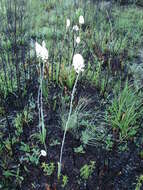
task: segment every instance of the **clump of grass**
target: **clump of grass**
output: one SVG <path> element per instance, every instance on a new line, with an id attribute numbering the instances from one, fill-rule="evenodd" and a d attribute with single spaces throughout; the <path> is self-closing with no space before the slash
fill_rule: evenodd
<path id="1" fill-rule="evenodd" d="M 121 92 L 119 87 L 119 91 L 117 91 L 111 105 L 108 109 L 107 120 L 110 125 L 111 123 L 111 127 L 119 133 L 119 136 L 120 140 L 128 139 L 129 138 L 134 136 L 137 132 L 137 130 L 139 126 L 137 123 L 138 119 L 141 118 L 142 112 L 143 114 L 142 99 L 138 93 L 139 92 L 134 91 L 134 90 L 126 81 L 125 86 Z"/>

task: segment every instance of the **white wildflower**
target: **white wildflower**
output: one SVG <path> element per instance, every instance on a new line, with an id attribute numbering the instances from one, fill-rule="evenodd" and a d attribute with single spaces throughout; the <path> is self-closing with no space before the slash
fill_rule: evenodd
<path id="1" fill-rule="evenodd" d="M 42 46 L 37 42 L 35 42 L 35 48 L 37 57 L 42 59 L 44 62 L 48 60 L 48 50 L 47 50 L 45 41 L 42 42 Z"/>
<path id="2" fill-rule="evenodd" d="M 47 155 L 47 154 L 45 150 L 41 150 L 41 154 L 39 155 L 46 157 Z"/>
<path id="3" fill-rule="evenodd" d="M 46 48 L 46 44 L 45 41 L 42 41 L 42 47 L 45 48 Z"/>
<path id="4" fill-rule="evenodd" d="M 83 72 L 84 70 L 85 65 L 84 64 L 84 60 L 82 56 L 83 55 L 77 54 L 76 53 L 73 57 L 73 66 L 76 72 L 79 73 L 80 71 Z"/>
<path id="5" fill-rule="evenodd" d="M 73 28 L 74 29 L 72 30 L 79 31 L 79 27 L 76 25 L 74 25 Z"/>
<path id="6" fill-rule="evenodd" d="M 84 17 L 81 15 L 79 18 L 79 24 L 82 24 L 80 25 L 84 24 Z"/>
<path id="7" fill-rule="evenodd" d="M 80 43 L 80 39 L 79 35 L 76 39 L 76 43 L 79 44 Z"/>
<path id="8" fill-rule="evenodd" d="M 66 22 L 66 28 L 68 29 L 70 26 L 70 19 L 67 19 Z"/>

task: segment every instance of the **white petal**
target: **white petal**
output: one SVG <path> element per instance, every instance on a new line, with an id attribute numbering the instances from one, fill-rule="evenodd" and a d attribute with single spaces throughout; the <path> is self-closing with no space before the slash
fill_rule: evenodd
<path id="1" fill-rule="evenodd" d="M 84 24 L 84 17 L 81 15 L 79 18 L 79 24 Z"/>
<path id="2" fill-rule="evenodd" d="M 80 39 L 79 35 L 76 39 L 76 43 L 79 44 L 80 43 Z"/>
<path id="3" fill-rule="evenodd" d="M 46 44 L 44 40 L 42 43 L 42 47 L 45 48 L 46 48 Z"/>
<path id="4" fill-rule="evenodd" d="M 74 25 L 73 28 L 73 30 L 78 31 L 79 29 L 80 28 L 76 25 Z"/>
<path id="5" fill-rule="evenodd" d="M 45 150 L 41 150 L 41 155 L 45 157 L 46 155 L 47 157 L 47 154 Z"/>
<path id="6" fill-rule="evenodd" d="M 66 28 L 69 28 L 70 26 L 70 19 L 67 19 L 66 24 Z"/>
<path id="7" fill-rule="evenodd" d="M 37 57 L 42 59 L 43 61 L 47 61 L 48 57 L 48 51 L 46 47 L 46 44 L 43 40 L 42 45 L 42 47 L 40 44 L 36 42 L 35 43 L 35 49 Z"/>

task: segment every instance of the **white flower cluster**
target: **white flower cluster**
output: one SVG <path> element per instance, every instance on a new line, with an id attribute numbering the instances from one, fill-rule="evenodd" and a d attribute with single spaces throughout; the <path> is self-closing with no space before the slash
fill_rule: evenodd
<path id="1" fill-rule="evenodd" d="M 74 25 L 73 28 L 74 31 L 79 31 L 79 29 L 78 25 Z"/>
<path id="2" fill-rule="evenodd" d="M 81 14 L 79 17 L 79 25 L 83 25 L 84 23 L 84 18 Z M 70 22 L 71 24 L 70 19 L 67 19 L 66 22 L 66 28 L 67 30 L 70 26 Z M 72 29 L 74 29 L 72 30 L 78 32 L 79 30 L 79 26 L 78 25 L 74 25 Z M 78 36 L 75 41 L 78 45 L 80 42 L 80 37 Z"/>
<path id="3" fill-rule="evenodd" d="M 81 15 L 79 18 L 79 24 L 82 24 L 80 25 L 84 24 L 84 17 Z"/>
<path id="4" fill-rule="evenodd" d="M 82 25 L 84 24 L 84 18 L 81 14 L 79 17 L 79 24 Z M 68 29 L 70 26 L 70 19 L 67 19 L 66 22 L 66 28 Z M 78 25 L 74 25 L 73 28 L 73 30 L 78 31 L 79 29 Z"/>
<path id="5" fill-rule="evenodd" d="M 43 41 L 42 43 L 42 47 L 38 42 L 35 42 L 35 48 L 37 57 L 42 59 L 43 62 L 46 62 L 48 59 L 48 51 L 46 47 L 45 41 Z"/>
<path id="6" fill-rule="evenodd" d="M 84 60 L 81 54 L 75 54 L 73 57 L 73 66 L 76 72 L 77 73 L 85 71 L 84 70 L 85 65 L 84 64 Z"/>

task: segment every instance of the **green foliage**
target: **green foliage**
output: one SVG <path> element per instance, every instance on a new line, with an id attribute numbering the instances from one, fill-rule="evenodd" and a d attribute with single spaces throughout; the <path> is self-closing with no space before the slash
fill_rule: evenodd
<path id="1" fill-rule="evenodd" d="M 45 175 L 50 176 L 53 174 L 55 167 L 54 163 L 50 162 L 52 163 L 47 164 L 44 162 L 43 162 L 41 167 L 43 170 L 45 174 Z"/>
<path id="2" fill-rule="evenodd" d="M 62 144 L 56 139 L 54 140 L 53 138 L 51 143 L 50 141 L 50 146 L 54 146 Z"/>
<path id="3" fill-rule="evenodd" d="M 43 96 L 46 102 L 48 103 L 49 99 L 49 89 L 47 84 L 46 81 L 43 81 L 43 85 L 42 88 L 43 92 Z"/>
<path id="4" fill-rule="evenodd" d="M 15 179 L 15 183 L 20 186 L 21 186 L 22 183 L 24 179 L 21 175 L 20 177 L 20 171 L 19 166 L 16 170 L 16 171 L 12 169 L 13 170 L 4 170 L 3 172 L 3 176 L 4 174 L 5 178 L 10 180 L 11 181 L 13 179 Z"/>
<path id="5" fill-rule="evenodd" d="M 17 136 L 21 135 L 23 133 L 23 129 L 24 125 L 28 125 L 30 121 L 31 122 L 33 118 L 32 112 L 31 114 L 31 110 L 29 110 L 25 107 L 22 113 L 17 113 L 17 114 L 14 120 L 14 125 L 16 129 L 15 133 L 16 133 Z"/>
<path id="6" fill-rule="evenodd" d="M 82 145 L 78 146 L 80 147 L 74 148 L 74 152 L 77 153 L 84 154 L 85 152 Z"/>
<path id="7" fill-rule="evenodd" d="M 90 164 L 85 164 L 80 170 L 80 177 L 85 180 L 89 180 L 87 179 L 93 174 L 95 167 L 95 161 L 90 161 Z"/>
<path id="8" fill-rule="evenodd" d="M 31 1 L 19 0 L 12 0 L 11 2 L 11 6 L 9 6 L 10 1 L 4 1 L 2 0 L 0 3 L 0 8 L 1 6 L 3 11 L 0 11 L 1 22 L 0 31 L 1 35 L 0 36 L 0 49 L 1 47 L 0 56 L 0 89 L 1 93 L 3 93 L 5 97 L 10 93 L 14 93 L 18 91 L 20 93 L 21 88 L 26 84 L 22 83 L 28 79 L 28 70 L 27 59 L 29 52 L 29 41 L 31 25 L 30 24 L 28 14 L 29 6 L 28 6 Z"/>
<path id="9" fill-rule="evenodd" d="M 16 80 L 14 77 L 11 81 L 11 78 L 9 74 L 10 70 L 9 72 L 9 67 L 5 73 L 3 72 L 5 71 L 0 71 L 0 93 L 5 97 L 7 97 L 9 93 L 13 93 L 16 89 L 17 87 Z M 1 62 L 0 60 L 0 64 L 2 64 Z"/>
<path id="10" fill-rule="evenodd" d="M 8 138 L 5 140 L 4 144 L 7 149 L 9 150 L 9 154 L 12 155 L 12 146 L 14 144 L 15 141 L 12 140 L 12 141 L 10 140 L 10 138 Z M 11 142 L 13 142 L 11 143 Z"/>
<path id="11" fill-rule="evenodd" d="M 19 137 L 20 133 L 21 135 L 23 131 L 22 118 L 22 114 L 17 114 L 17 115 L 14 121 L 16 129 L 16 133 Z"/>
<path id="12" fill-rule="evenodd" d="M 96 64 L 95 62 L 96 66 L 96 67 L 93 71 L 93 69 L 90 64 L 89 62 L 88 65 L 88 71 L 86 77 L 91 83 L 97 86 L 100 85 L 101 81 L 100 80 L 101 75 L 102 63 L 100 61 L 96 60 Z"/>
<path id="13" fill-rule="evenodd" d="M 68 176 L 67 175 L 63 175 L 62 178 L 62 185 L 61 185 L 63 189 L 67 184 L 68 182 Z"/>
<path id="14" fill-rule="evenodd" d="M 87 106 L 90 101 L 86 98 L 81 98 L 75 108 L 73 108 L 73 111 L 70 118 L 68 126 L 68 130 L 72 132 L 78 137 L 79 137 L 78 132 L 78 128 L 79 130 L 80 125 L 82 125 L 86 119 L 87 118 L 91 116 L 89 110 L 87 110 Z M 62 104 L 61 117 L 62 123 L 62 127 L 64 128 L 66 121 L 67 116 L 65 100 L 64 98 L 62 101 Z"/>
<path id="15" fill-rule="evenodd" d="M 35 165 L 38 165 L 39 163 L 39 156 L 40 154 L 38 149 L 34 148 L 33 148 L 30 153 L 28 151 L 25 156 L 26 157 L 21 158 L 21 161 L 27 161 L 29 164 L 29 162 Z"/>
<path id="16" fill-rule="evenodd" d="M 21 145 L 20 150 L 26 152 L 24 153 L 29 153 L 30 151 L 30 146 L 29 145 L 24 143 L 25 142 L 21 142 Z"/>
<path id="17" fill-rule="evenodd" d="M 106 149 L 108 150 L 112 150 L 113 143 L 112 138 L 112 136 L 110 135 L 108 135 L 105 142 L 106 144 Z"/>
<path id="18" fill-rule="evenodd" d="M 142 88 L 143 74 L 142 76 L 143 70 L 143 64 L 142 59 L 143 61 L 143 55 L 142 51 L 143 50 L 139 51 L 139 55 L 138 55 L 137 59 L 140 59 L 141 61 L 141 62 L 139 65 L 136 60 L 133 64 L 130 64 L 130 72 L 133 76 L 134 80 L 133 82 L 134 86 L 136 89 L 137 90 L 141 89 Z"/>
<path id="19" fill-rule="evenodd" d="M 0 116 L 3 116 L 5 112 L 3 107 L 0 107 Z"/>
<path id="20" fill-rule="evenodd" d="M 65 85 L 67 88 L 71 90 L 74 84 L 76 76 L 75 71 L 72 70 L 74 69 L 68 68 L 63 68 L 65 69 L 61 70 L 62 74 L 61 72 L 62 75 L 60 80 L 62 81 L 60 81 L 63 86 Z"/>
<path id="21" fill-rule="evenodd" d="M 143 182 L 143 175 L 140 175 L 138 178 L 138 179 L 135 190 L 141 190 L 141 189 Z"/>
<path id="22" fill-rule="evenodd" d="M 94 109 L 91 115 L 91 119 L 90 116 L 84 123 L 83 121 L 84 130 L 81 131 L 80 141 L 82 142 L 83 146 L 85 146 L 86 148 L 87 145 L 101 147 L 108 149 L 112 148 L 112 135 L 108 134 L 108 128 L 105 119 L 104 120 L 105 115 L 105 111 L 100 111 L 98 108 Z M 102 107 L 105 104 L 101 104 Z M 97 114 L 92 114 L 95 113 Z"/>
<path id="23" fill-rule="evenodd" d="M 118 130 L 120 135 L 120 140 L 127 139 L 134 136 L 136 134 L 138 126 L 137 123 L 137 121 L 141 116 L 143 112 L 143 110 L 141 104 L 142 99 L 141 98 L 136 91 L 135 93 L 132 88 L 128 84 L 128 82 L 127 81 L 124 88 L 120 93 L 116 92 L 116 93 L 111 105 L 112 106 L 109 106 L 107 119 L 109 123 L 111 123 L 112 128 Z M 141 105 L 141 109 L 140 107 Z"/>

